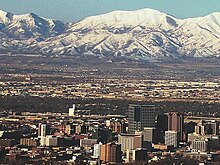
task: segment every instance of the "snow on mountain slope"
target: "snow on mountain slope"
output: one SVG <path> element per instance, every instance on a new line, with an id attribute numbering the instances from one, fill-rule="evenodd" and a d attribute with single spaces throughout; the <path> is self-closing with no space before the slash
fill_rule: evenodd
<path id="1" fill-rule="evenodd" d="M 4 24 L 8 24 L 11 20 L 13 16 L 13 14 L 9 13 L 7 13 L 3 11 L 0 10 L 0 23 Z"/>
<path id="2" fill-rule="evenodd" d="M 76 24 L 73 26 L 73 30 L 85 30 L 89 27 L 95 29 L 103 29 L 116 28 L 120 28 L 124 27 L 131 28 L 136 26 L 140 26 L 142 25 L 150 27 L 157 27 L 162 26 L 168 29 L 173 26 L 177 26 L 173 17 L 152 9 L 142 9 L 144 10 L 132 11 L 116 11 L 102 15 L 89 17 Z"/>
<path id="3" fill-rule="evenodd" d="M 41 41 L 48 37 L 54 36 L 58 35 L 62 33 L 66 30 L 67 26 L 66 24 L 59 21 L 50 19 L 46 19 L 42 17 L 40 17 L 33 13 L 20 15 L 15 15 L 1 11 L 0 12 L 0 31 L 4 32 L 8 37 L 20 40 L 28 39 L 32 38 Z"/>
<path id="4" fill-rule="evenodd" d="M 8 18 L 4 12 L 0 12 L 0 30 L 6 35 L 16 40 L 16 43 L 14 40 L 12 47 L 21 49 L 23 44 L 23 52 L 39 53 L 49 55 L 90 55 L 102 57 L 111 56 L 121 56 L 134 59 L 144 59 L 162 57 L 166 58 L 167 57 L 179 58 L 184 56 L 197 57 L 218 57 L 220 54 L 220 13 L 214 13 L 204 17 L 182 19 L 178 19 L 174 17 L 158 11 L 150 9 L 142 9 L 144 10 L 132 11 L 116 11 L 101 15 L 88 17 L 81 21 L 76 23 L 68 24 L 68 25 L 58 21 L 45 19 L 34 14 L 16 15 L 11 16 Z M 11 48 L 11 43 L 6 39 L 3 44 L 7 46 L 7 50 Z M 1 29 L 1 23 L 2 21 L 5 27 Z M 1 47 L 6 47 L 1 45 L 2 41 L 0 40 Z"/>

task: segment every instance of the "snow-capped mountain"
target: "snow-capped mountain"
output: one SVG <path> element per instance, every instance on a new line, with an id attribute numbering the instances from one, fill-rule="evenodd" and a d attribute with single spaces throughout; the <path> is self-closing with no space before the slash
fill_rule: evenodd
<path id="1" fill-rule="evenodd" d="M 3 32 L 9 36 L 7 37 L 9 37 L 21 40 L 33 38 L 31 39 L 40 39 L 42 40 L 49 37 L 56 36 L 62 33 L 66 30 L 67 26 L 66 24 L 60 21 L 50 19 L 46 19 L 38 16 L 38 15 L 32 13 L 28 14 L 20 15 L 13 15 L 13 14 L 0 11 L 0 31 Z"/>
<path id="2" fill-rule="evenodd" d="M 16 15 L 0 11 L 0 39 L 0 49 L 17 49 L 27 53 L 36 53 L 52 55 L 90 55 L 102 57 L 111 56 L 121 56 L 134 59 L 145 59 L 159 57 L 172 57 L 176 58 L 184 56 L 197 57 L 218 57 L 220 54 L 220 13 L 214 13 L 204 17 L 182 19 L 178 19 L 174 17 L 158 11 L 150 9 L 145 9 L 136 11 L 116 11 L 101 15 L 88 17 L 78 23 L 66 24 L 61 22 L 40 17 L 34 14 Z"/>

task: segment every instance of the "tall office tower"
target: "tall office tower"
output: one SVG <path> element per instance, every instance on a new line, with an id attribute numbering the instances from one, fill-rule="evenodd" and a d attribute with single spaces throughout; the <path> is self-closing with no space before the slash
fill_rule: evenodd
<path id="1" fill-rule="evenodd" d="M 118 135 L 118 143 L 121 144 L 121 148 L 123 152 L 127 151 L 127 150 L 131 151 L 129 150 L 134 150 L 138 148 L 142 148 L 142 143 L 143 139 L 142 135 L 128 134 L 120 134 L 122 135 Z"/>
<path id="2" fill-rule="evenodd" d="M 179 133 L 180 139 L 182 142 L 184 138 L 183 130 L 184 124 L 184 115 L 177 112 L 171 112 L 167 114 L 168 118 L 168 130 L 175 131 L 177 131 Z"/>
<path id="3" fill-rule="evenodd" d="M 49 134 L 49 126 L 46 124 L 44 124 L 40 123 L 38 127 L 38 137 L 47 137 L 45 136 Z"/>
<path id="4" fill-rule="evenodd" d="M 165 131 L 165 145 L 170 146 L 174 146 L 175 148 L 178 147 L 179 141 L 178 136 L 178 132 L 176 131 Z"/>
<path id="5" fill-rule="evenodd" d="M 159 143 L 163 143 L 164 145 L 165 139 L 165 131 L 169 130 L 168 129 L 168 116 L 163 114 L 162 115 L 158 115 L 157 120 L 156 128 L 157 138 L 157 142 Z"/>
<path id="6" fill-rule="evenodd" d="M 74 103 L 72 108 L 69 108 L 69 116 L 71 116 L 71 117 L 75 116 L 75 105 Z"/>
<path id="7" fill-rule="evenodd" d="M 168 116 L 163 114 L 159 115 L 158 115 L 157 119 L 157 123 L 156 128 L 157 130 L 164 131 L 164 132 L 168 130 Z"/>
<path id="8" fill-rule="evenodd" d="M 140 130 L 139 131 L 143 130 L 144 127 L 155 127 L 156 125 L 156 118 L 158 115 L 158 111 L 154 105 L 129 105 L 128 114 L 128 131 L 130 134 L 134 134 L 136 130 Z"/>
<path id="9" fill-rule="evenodd" d="M 101 145 L 100 160 L 104 162 L 102 163 L 121 163 L 122 160 L 121 145 L 114 143 L 109 143 Z"/>

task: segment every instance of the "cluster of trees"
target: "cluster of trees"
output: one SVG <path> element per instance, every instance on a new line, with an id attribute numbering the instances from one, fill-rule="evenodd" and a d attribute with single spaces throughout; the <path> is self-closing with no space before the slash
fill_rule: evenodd
<path id="1" fill-rule="evenodd" d="M 206 116 L 220 117 L 220 108 L 219 103 L 189 102 L 180 101 L 176 102 L 171 101 L 155 102 L 142 102 L 126 100 L 98 99 L 70 99 L 58 98 L 48 97 L 40 98 L 42 97 L 20 96 L 16 96 L 12 97 L 8 96 L 6 97 L 0 97 L 0 112 L 5 112 L 3 111 L 10 112 L 8 111 L 17 112 L 22 112 L 26 111 L 33 112 L 68 112 L 68 108 L 72 106 L 72 104 L 76 104 L 76 109 L 81 110 L 82 113 L 87 114 L 117 114 L 121 115 L 126 114 L 129 104 L 153 104 L 157 106 L 159 110 L 163 112 L 178 111 L 189 115 Z"/>

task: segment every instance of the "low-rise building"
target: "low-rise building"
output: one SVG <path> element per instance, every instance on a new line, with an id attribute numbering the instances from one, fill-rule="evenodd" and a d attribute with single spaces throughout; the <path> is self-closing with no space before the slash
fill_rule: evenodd
<path id="1" fill-rule="evenodd" d="M 205 140 L 201 140 L 197 139 L 193 141 L 191 145 L 192 152 L 206 152 L 208 149 L 208 140 L 207 139 Z"/>

